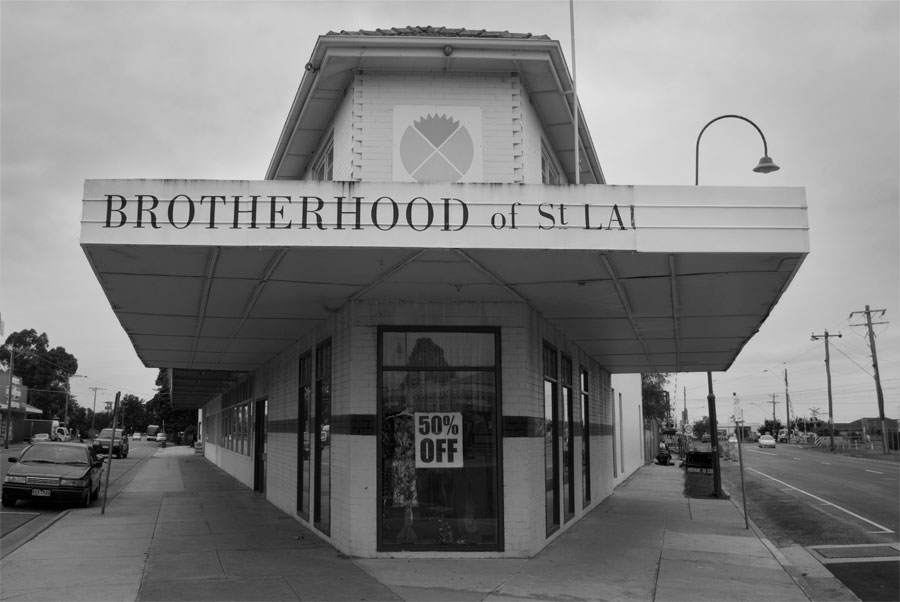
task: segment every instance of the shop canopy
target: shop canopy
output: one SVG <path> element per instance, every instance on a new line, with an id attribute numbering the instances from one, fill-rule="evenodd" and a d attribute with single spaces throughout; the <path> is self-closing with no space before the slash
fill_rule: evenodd
<path id="1" fill-rule="evenodd" d="M 725 371 L 759 328 L 787 288 L 809 250 L 805 193 L 799 188 L 580 185 L 576 186 L 315 182 L 311 181 L 89 180 L 85 183 L 81 244 L 107 298 L 145 366 L 170 369 L 175 406 L 200 407 L 249 372 L 257 370 L 348 303 L 403 300 L 424 303 L 467 303 L 524 302 L 612 373 Z"/>

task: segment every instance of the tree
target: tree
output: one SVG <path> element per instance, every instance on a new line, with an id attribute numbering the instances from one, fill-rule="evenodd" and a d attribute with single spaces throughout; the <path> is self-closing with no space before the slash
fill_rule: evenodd
<path id="1" fill-rule="evenodd" d="M 698 439 L 702 439 L 703 435 L 710 433 L 710 424 L 709 419 L 706 415 L 703 418 L 693 423 L 693 436 Z"/>
<path id="2" fill-rule="evenodd" d="M 169 439 L 177 444 L 179 434 L 191 426 L 195 426 L 197 421 L 197 410 L 191 409 L 173 408 L 165 370 L 161 368 L 155 383 L 158 389 L 153 398 L 144 404 L 145 418 L 148 424 L 164 425 L 167 434 L 173 434 Z"/>
<path id="3" fill-rule="evenodd" d="M 641 373 L 643 415 L 645 419 L 657 419 L 662 425 L 667 422 L 670 411 L 670 404 L 669 393 L 666 389 L 668 382 L 669 374 L 665 373 Z"/>
<path id="4" fill-rule="evenodd" d="M 774 422 L 771 420 L 766 420 L 757 430 L 758 434 L 769 434 L 777 438 L 779 430 L 782 428 L 782 424 L 779 419 L 775 419 Z"/>
<path id="5" fill-rule="evenodd" d="M 62 419 L 65 413 L 68 378 L 77 372 L 78 366 L 77 359 L 62 347 L 49 348 L 49 339 L 46 333 L 37 334 L 34 328 L 13 333 L 7 337 L 4 348 L 0 348 L 0 362 L 8 370 L 10 365 L 11 353 L 15 352 L 14 367 L 15 375 L 21 377 L 23 385 L 29 388 L 27 403 L 43 410 L 43 419 Z M 69 413 L 71 418 L 79 407 L 74 397 L 69 397 Z"/>
<path id="6" fill-rule="evenodd" d="M 119 424 L 129 432 L 145 432 L 147 421 L 145 408 L 143 400 L 132 394 L 125 394 L 120 401 L 120 419 Z"/>

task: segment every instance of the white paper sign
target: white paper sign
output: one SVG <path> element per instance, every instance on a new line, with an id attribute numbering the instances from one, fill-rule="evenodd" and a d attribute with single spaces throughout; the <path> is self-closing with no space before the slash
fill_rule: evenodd
<path id="1" fill-rule="evenodd" d="M 417 412 L 414 414 L 415 426 L 416 468 L 463 468 L 463 443 L 462 414 L 458 412 L 446 412 L 424 413 Z"/>

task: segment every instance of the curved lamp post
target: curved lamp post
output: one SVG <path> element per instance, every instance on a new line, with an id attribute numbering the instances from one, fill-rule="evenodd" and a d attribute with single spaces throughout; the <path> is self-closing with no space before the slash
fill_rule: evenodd
<path id="1" fill-rule="evenodd" d="M 709 126 L 720 120 L 731 118 L 742 120 L 754 127 L 762 139 L 764 148 L 764 154 L 753 171 L 757 173 L 770 173 L 780 169 L 768 155 L 767 143 L 764 135 L 761 130 L 754 122 L 747 118 L 736 114 L 726 114 L 715 118 L 708 122 L 701 130 L 697 138 L 695 150 L 695 185 L 699 185 L 699 145 L 703 134 Z M 718 433 L 716 416 L 715 397 L 713 386 L 712 374 L 709 370 L 707 374 L 708 388 L 708 406 L 711 436 L 710 437 L 713 465 L 714 495 L 722 498 L 721 481 L 721 475 L 718 454 Z"/>
<path id="2" fill-rule="evenodd" d="M 759 173 L 770 173 L 781 169 L 768 155 L 767 144 L 764 134 L 761 130 L 754 122 L 747 118 L 736 114 L 726 114 L 713 119 L 706 124 L 701 130 L 697 138 L 695 149 L 695 185 L 699 184 L 699 148 L 701 137 L 708 127 L 717 121 L 728 118 L 733 118 L 742 120 L 754 127 L 761 137 L 764 147 L 764 154 L 752 171 Z"/>

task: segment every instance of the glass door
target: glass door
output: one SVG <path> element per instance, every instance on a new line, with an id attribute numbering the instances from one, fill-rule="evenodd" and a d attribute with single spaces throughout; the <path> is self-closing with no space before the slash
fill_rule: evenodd
<path id="1" fill-rule="evenodd" d="M 381 329 L 379 355 L 380 407 L 379 466 L 379 550 L 501 550 L 498 412 L 499 361 L 498 334 L 496 330 L 451 331 L 434 329 L 425 331 Z"/>

